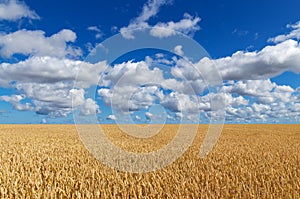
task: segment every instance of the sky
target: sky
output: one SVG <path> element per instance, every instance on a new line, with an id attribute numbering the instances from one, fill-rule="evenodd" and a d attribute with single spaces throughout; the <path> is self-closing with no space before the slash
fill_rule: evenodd
<path id="1" fill-rule="evenodd" d="M 0 123 L 75 123 L 82 123 L 90 122 L 107 123 L 206 123 L 215 120 L 230 123 L 300 123 L 300 16 L 299 12 L 300 2 L 296 0 L 277 1 L 263 0 L 244 1 L 230 0 L 200 0 L 196 1 L 172 0 L 134 0 L 87 1 L 29 0 L 25 1 L 7 0 L 0 0 Z M 154 50 L 153 46 L 161 47 Z"/>

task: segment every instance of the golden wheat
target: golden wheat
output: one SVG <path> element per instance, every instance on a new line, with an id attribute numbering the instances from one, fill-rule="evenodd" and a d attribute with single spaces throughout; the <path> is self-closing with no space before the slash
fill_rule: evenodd
<path id="1" fill-rule="evenodd" d="M 199 149 L 208 126 L 204 124 L 200 126 L 194 142 L 187 152 L 176 161 L 164 169 L 149 173 L 137 174 L 122 172 L 109 168 L 98 161 L 85 149 L 76 132 L 76 128 L 71 125 L 0 125 L 0 198 L 7 198 L 300 198 L 300 125 L 226 125 L 217 145 L 211 153 L 203 159 L 198 158 Z M 135 152 L 146 152 L 160 148 L 173 138 L 178 126 L 174 125 L 165 125 L 161 132 L 151 138 L 145 139 L 133 138 L 121 132 L 116 125 L 103 125 L 105 132 L 116 145 L 124 149 Z"/>

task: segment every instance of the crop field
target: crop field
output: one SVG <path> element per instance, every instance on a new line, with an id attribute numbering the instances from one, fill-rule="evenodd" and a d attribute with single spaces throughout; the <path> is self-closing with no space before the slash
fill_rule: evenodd
<path id="1" fill-rule="evenodd" d="M 115 170 L 105 165 L 96 159 L 87 151 L 79 138 L 75 125 L 0 125 L 0 198 L 300 198 L 300 125 L 225 125 L 221 136 L 215 148 L 203 160 L 198 157 L 200 147 L 208 128 L 208 125 L 200 125 L 193 143 L 187 151 L 174 162 L 161 170 L 145 173 L 131 173 Z M 169 142 L 174 136 L 177 131 L 178 125 L 165 125 L 158 134 L 150 138 L 144 139 L 131 137 L 122 132 L 116 125 L 103 125 L 102 127 L 107 135 L 115 145 L 125 150 L 136 152 L 147 152 L 159 149 Z"/>

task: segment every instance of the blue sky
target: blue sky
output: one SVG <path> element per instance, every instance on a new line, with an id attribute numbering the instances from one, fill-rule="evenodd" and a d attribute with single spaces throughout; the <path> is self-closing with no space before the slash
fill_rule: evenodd
<path id="1" fill-rule="evenodd" d="M 217 95 L 222 97 L 220 104 L 226 101 L 226 123 L 300 123 L 300 44 L 300 28 L 299 1 L 291 0 L 277 2 L 256 0 L 247 2 L 234 0 L 228 1 L 221 0 L 213 1 L 154 0 L 136 1 L 70 1 L 46 0 L 14 1 L 0 0 L 0 123 L 74 123 L 72 109 L 83 121 L 95 118 L 101 123 L 119 122 L 124 123 L 159 123 L 163 122 L 174 123 L 185 122 L 190 123 L 205 123 L 217 114 L 212 108 L 210 102 Z M 153 29 L 149 37 L 164 42 L 183 33 L 199 43 L 207 52 L 223 80 L 217 93 L 209 93 L 205 86 L 205 78 L 196 76 L 194 71 L 183 61 L 184 59 L 201 71 L 210 67 L 204 59 L 205 55 L 197 51 L 189 52 L 183 44 L 176 44 L 170 52 L 151 50 L 138 51 L 122 56 L 112 64 L 100 56 L 91 56 L 92 49 L 96 47 L 96 53 L 102 50 L 98 45 L 117 34 L 125 43 L 129 41 L 136 42 L 139 36 L 132 30 L 136 28 Z M 78 70 L 81 71 L 77 80 L 77 85 L 73 88 Z M 110 50 L 118 50 L 118 45 L 123 45 L 116 43 Z M 196 60 L 189 60 L 192 53 Z M 96 61 L 91 62 L 94 57 Z"/>

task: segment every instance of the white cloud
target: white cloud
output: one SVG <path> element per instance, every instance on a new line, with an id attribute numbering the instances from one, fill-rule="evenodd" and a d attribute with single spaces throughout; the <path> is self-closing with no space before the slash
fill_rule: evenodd
<path id="1" fill-rule="evenodd" d="M 130 104 L 130 110 L 139 110 L 145 108 L 143 109 L 148 109 L 150 105 L 154 104 L 154 101 L 158 98 L 159 94 L 158 95 L 159 91 L 157 86 L 146 86 L 148 87 L 143 87 L 136 90 L 136 92 L 132 93 L 132 94 L 128 103 Z"/>
<path id="2" fill-rule="evenodd" d="M 120 113 L 125 114 L 132 111 L 137 111 L 143 109 L 147 109 L 153 104 L 160 94 L 158 88 L 154 86 L 146 87 L 139 88 L 138 86 L 130 86 L 122 85 L 124 86 L 117 87 L 113 87 L 110 89 L 103 88 L 98 90 L 98 95 L 102 97 L 103 100 L 106 105 L 111 106 L 117 111 Z"/>
<path id="3" fill-rule="evenodd" d="M 148 110 L 153 104 L 160 103 L 165 108 L 174 112 L 183 111 L 189 114 L 196 114 L 199 110 L 197 103 L 197 97 L 191 95 L 199 94 L 204 90 L 205 86 L 201 80 L 189 81 L 181 81 L 174 79 L 166 79 L 164 78 L 161 70 L 157 68 L 150 69 L 151 63 L 142 61 L 140 62 L 134 62 L 130 61 L 125 63 L 115 65 L 103 78 L 110 83 L 103 88 L 98 89 L 98 94 L 102 99 L 106 105 L 110 106 L 119 113 L 126 114 L 136 111 L 143 110 Z M 174 92 L 164 94 L 162 90 L 173 90 Z"/>
<path id="4" fill-rule="evenodd" d="M 32 10 L 30 10 L 26 4 L 17 0 L 5 0 L 1 2 L 0 3 L 0 20 L 7 20 L 14 21 L 23 18 L 35 19 L 39 19 L 39 16 Z"/>
<path id="5" fill-rule="evenodd" d="M 159 11 L 159 8 L 163 5 L 168 4 L 172 2 L 171 0 L 148 0 L 148 1 L 143 7 L 143 9 L 141 13 L 135 20 L 135 21 L 140 22 L 144 22 L 148 20 L 152 17 L 156 15 Z"/>
<path id="6" fill-rule="evenodd" d="M 295 39 L 300 40 L 300 21 L 294 24 L 289 24 L 288 23 L 287 28 L 289 28 L 293 29 L 290 33 L 276 36 L 277 37 L 271 38 L 267 41 L 271 42 L 278 43 L 291 39 Z"/>
<path id="7" fill-rule="evenodd" d="M 130 24 L 126 27 L 122 27 L 120 30 L 120 32 L 124 38 L 129 39 L 133 39 L 135 38 L 133 34 L 134 32 L 135 31 L 139 29 L 149 28 L 150 27 L 148 23 L 144 22 L 140 22 L 142 23 L 132 23 Z"/>
<path id="8" fill-rule="evenodd" d="M 100 108 L 99 106 L 93 99 L 89 98 L 87 99 L 86 99 L 84 103 L 80 108 L 80 114 L 85 115 L 93 115 L 99 113 L 100 113 Z"/>
<path id="9" fill-rule="evenodd" d="M 174 52 L 179 55 L 182 56 L 184 55 L 183 48 L 183 46 L 182 45 L 178 45 L 174 47 Z"/>
<path id="10" fill-rule="evenodd" d="M 254 111 L 260 113 L 260 114 L 265 112 L 271 110 L 271 107 L 269 105 L 263 104 L 259 104 L 256 103 L 252 104 L 252 107 Z"/>
<path id="11" fill-rule="evenodd" d="M 99 39 L 103 37 L 104 35 L 100 28 L 96 26 L 91 26 L 87 28 L 87 30 L 92 31 L 96 33 L 95 36 L 96 39 Z"/>
<path id="12" fill-rule="evenodd" d="M 85 68 L 78 73 L 77 81 L 78 81 L 77 85 L 81 85 L 83 87 L 88 86 L 92 84 L 96 84 L 98 80 L 96 77 L 108 67 L 105 62 L 101 62 L 94 64 L 92 64 L 80 61 L 76 61 L 68 59 L 61 59 L 54 57 L 37 57 L 33 56 L 24 61 L 19 61 L 21 62 L 11 64 L 7 63 L 0 63 L 0 85 L 6 87 L 10 86 L 10 83 L 15 81 L 19 83 L 48 83 L 48 84 L 60 82 L 69 82 L 71 85 L 75 79 L 78 72 L 81 68 Z"/>
<path id="13" fill-rule="evenodd" d="M 171 73 L 174 77 L 179 78 L 185 80 L 193 80 L 193 81 L 197 80 L 202 79 L 201 75 L 200 70 L 197 70 L 197 64 L 194 64 L 190 62 L 186 62 L 188 61 L 185 59 L 177 59 L 175 60 L 176 64 L 175 66 L 171 68 Z"/>
<path id="14" fill-rule="evenodd" d="M 130 61 L 120 64 L 116 65 L 108 71 L 106 75 L 102 79 L 102 85 L 100 81 L 99 86 L 110 87 L 108 88 L 102 88 L 98 90 L 98 95 L 101 96 L 105 104 L 113 107 L 121 113 L 127 113 L 131 111 L 134 111 L 149 107 L 155 100 L 159 94 L 156 84 L 164 80 L 163 75 L 161 70 L 157 68 L 150 69 L 148 63 L 143 61 L 139 62 L 134 62 Z"/>
<path id="15" fill-rule="evenodd" d="M 207 80 L 213 80 L 215 75 L 209 70 L 215 65 L 224 80 L 260 80 L 275 77 L 287 71 L 290 71 L 296 73 L 300 73 L 300 45 L 298 41 L 291 39 L 299 39 L 300 21 L 297 24 L 287 26 L 295 29 L 285 36 L 281 35 L 278 36 L 276 44 L 272 45 L 266 46 L 261 50 L 252 52 L 242 51 L 238 51 L 230 56 L 225 57 L 213 60 L 208 59 L 206 57 L 193 64 L 203 76 Z M 177 76 L 182 76 L 186 78 L 190 78 L 199 79 L 199 75 L 190 73 L 195 70 L 190 70 L 187 64 L 182 64 L 179 59 L 177 66 L 185 66 L 183 67 L 175 67 L 173 70 L 173 74 Z M 284 38 L 285 39 L 278 39 L 278 38 Z"/>
<path id="16" fill-rule="evenodd" d="M 168 114 L 167 115 L 167 119 L 170 120 L 174 120 L 174 117 Z"/>
<path id="17" fill-rule="evenodd" d="M 194 95 L 187 95 L 182 93 L 176 92 L 172 92 L 168 95 L 165 95 L 164 99 L 160 102 L 161 104 L 161 105 L 170 110 L 173 112 L 186 112 L 192 114 L 194 113 L 195 114 L 199 113 L 199 101 L 198 97 Z"/>
<path id="18" fill-rule="evenodd" d="M 223 91 L 230 93 L 234 93 L 239 95 L 243 95 L 261 97 L 266 97 L 276 86 L 277 85 L 268 79 L 266 80 L 250 80 L 238 81 L 229 86 L 223 87 Z"/>
<path id="19" fill-rule="evenodd" d="M 224 86 L 222 89 L 223 91 L 228 93 L 237 94 L 241 96 L 248 96 L 252 97 L 258 102 L 264 104 L 269 104 L 278 101 L 287 103 L 288 102 L 293 101 L 292 94 L 296 92 L 296 90 L 295 90 L 289 86 L 282 85 L 278 85 L 275 83 L 270 81 L 270 79 L 266 79 L 268 80 L 256 80 L 238 81 L 229 86 Z"/>
<path id="20" fill-rule="evenodd" d="M 297 108 L 300 100 L 297 99 L 296 92 L 298 92 L 289 86 L 279 85 L 269 80 L 252 80 L 232 82 L 228 85 L 223 85 L 222 92 L 226 93 L 226 100 L 228 105 L 226 109 L 227 120 L 242 122 L 257 122 L 276 121 L 282 119 L 292 120 L 296 117 L 300 115 L 300 111 Z M 246 100 L 245 97 L 250 97 L 250 100 Z"/>
<path id="21" fill-rule="evenodd" d="M 159 8 L 163 5 L 170 3 L 172 1 L 166 0 L 148 0 L 148 1 L 143 7 L 143 9 L 139 16 L 132 20 L 128 26 L 126 27 L 122 27 L 120 30 L 120 32 L 124 38 L 131 39 L 133 39 L 134 38 L 133 33 L 135 29 L 144 28 L 148 28 L 149 26 L 147 22 L 150 18 L 154 16 L 159 12 Z"/>
<path id="22" fill-rule="evenodd" d="M 273 97 L 281 101 L 282 102 L 286 103 L 290 102 L 294 100 L 292 96 L 292 94 L 296 91 L 289 86 L 285 86 L 285 85 L 283 86 L 278 86 L 273 90 L 275 91 L 271 92 L 271 96 L 275 96 Z"/>
<path id="23" fill-rule="evenodd" d="M 50 117 L 64 117 L 71 113 L 72 109 L 71 99 L 73 98 L 73 105 L 80 111 L 82 115 L 88 115 L 100 112 L 100 108 L 93 99 L 85 99 L 84 88 L 87 88 L 98 83 L 95 72 L 100 73 L 106 71 L 102 76 L 99 86 L 104 86 L 97 92 L 106 104 L 115 108 L 118 113 L 131 113 L 143 109 L 147 112 L 151 105 L 158 103 L 175 115 L 177 119 L 186 118 L 192 121 L 196 121 L 200 111 L 206 114 L 208 118 L 212 115 L 210 102 L 213 95 L 209 94 L 202 96 L 198 96 L 205 87 L 202 80 L 188 73 L 184 75 L 190 79 L 185 79 L 173 71 L 177 77 L 173 79 L 166 79 L 163 75 L 161 70 L 157 68 L 150 69 L 151 62 L 128 62 L 115 65 L 115 67 L 107 67 L 106 63 L 90 64 L 83 62 L 47 57 L 32 57 L 25 61 L 14 64 L 0 64 L 0 75 L 3 85 L 17 89 L 20 95 L 10 96 L 2 96 L 0 100 L 6 101 L 10 103 L 18 110 L 32 110 L 40 114 L 48 115 Z M 299 106 L 300 99 L 296 89 L 291 88 L 290 86 L 278 85 L 268 79 L 264 80 L 255 80 L 229 81 L 223 85 L 221 92 L 223 92 L 222 97 L 228 104 L 226 111 L 228 120 L 245 122 L 252 121 L 266 121 L 281 118 L 297 117 L 300 115 Z M 79 79 L 81 82 L 79 87 L 73 89 L 73 83 L 76 73 L 82 64 L 86 70 L 80 73 Z M 187 89 L 193 82 L 201 87 L 198 92 L 193 93 Z M 30 99 L 30 103 L 20 103 L 26 99 Z M 171 90 L 171 93 L 167 92 L 164 93 L 163 90 Z"/>
<path id="24" fill-rule="evenodd" d="M 145 116 L 147 120 L 151 120 L 151 119 L 153 116 L 153 114 L 149 112 L 147 112 L 146 111 Z"/>
<path id="25" fill-rule="evenodd" d="M 0 55 L 3 57 L 8 58 L 15 54 L 31 55 L 40 56 L 48 56 L 59 57 L 61 58 L 67 56 L 71 56 L 76 57 L 81 55 L 82 53 L 80 49 L 66 44 L 69 42 L 74 42 L 76 39 L 76 33 L 71 30 L 64 29 L 59 32 L 47 38 L 44 31 L 38 30 L 31 31 L 29 30 L 19 30 L 15 32 L 7 34 L 0 34 Z"/>
<path id="26" fill-rule="evenodd" d="M 32 105 L 29 103 L 28 102 L 23 104 L 21 102 L 24 98 L 24 96 L 22 95 L 13 95 L 11 96 L 0 96 L 0 101 L 3 100 L 1 101 L 9 102 L 14 108 L 15 109 L 21 111 L 28 111 L 33 109 Z"/>
<path id="27" fill-rule="evenodd" d="M 106 118 L 109 120 L 117 120 L 117 117 L 114 115 L 110 115 Z"/>
<path id="28" fill-rule="evenodd" d="M 175 117 L 178 119 L 182 119 L 183 117 L 183 116 L 182 112 L 177 112 L 176 114 L 175 112 Z"/>
<path id="29" fill-rule="evenodd" d="M 183 17 L 184 18 L 177 22 L 175 22 L 171 21 L 166 23 L 159 23 L 153 26 L 153 29 L 151 29 L 150 34 L 153 36 L 160 38 L 162 38 L 167 37 L 178 34 L 175 32 L 180 32 L 187 35 L 191 35 L 193 34 L 201 28 L 198 25 L 199 21 L 200 23 L 200 18 L 198 17 L 193 17 L 190 15 L 186 13 L 185 13 Z"/>
<path id="30" fill-rule="evenodd" d="M 178 22 L 170 21 L 165 23 L 161 22 L 156 24 L 152 26 L 150 25 L 146 22 L 137 23 L 133 23 L 129 24 L 129 26 L 121 28 L 120 31 L 123 37 L 127 39 L 133 39 L 135 38 L 133 34 L 137 29 L 151 28 L 150 33 L 151 35 L 155 37 L 162 38 L 169 37 L 177 34 L 178 32 L 191 36 L 197 31 L 201 28 L 197 25 L 200 21 L 200 17 L 193 17 L 189 14 L 185 14 L 183 18 L 179 21 Z"/>
<path id="31" fill-rule="evenodd" d="M 177 22 L 171 21 L 165 23 L 161 22 L 154 25 L 149 25 L 148 21 L 151 17 L 156 16 L 159 11 L 159 8 L 163 5 L 171 3 L 171 1 L 163 0 L 149 0 L 143 7 L 143 9 L 140 15 L 132 20 L 129 25 L 121 28 L 120 32 L 124 38 L 129 39 L 133 39 L 135 38 L 133 34 L 136 29 L 152 28 L 150 32 L 151 35 L 159 38 L 168 37 L 176 34 L 176 32 L 180 32 L 188 35 L 192 35 L 195 32 L 201 28 L 197 25 L 201 18 L 197 17 L 193 17 L 185 12 L 183 19 Z"/>
<path id="32" fill-rule="evenodd" d="M 213 60 L 217 67 L 223 79 L 228 80 L 238 80 L 261 79 L 265 79 L 277 76 L 287 71 L 291 71 L 296 73 L 300 73 L 300 46 L 298 42 L 293 40 L 288 40 L 281 43 L 277 44 L 273 46 L 268 46 L 264 47 L 261 51 L 253 52 L 245 52 L 239 51 L 233 54 L 232 56 Z"/>
<path id="33" fill-rule="evenodd" d="M 141 119 L 141 117 L 137 115 L 135 117 L 136 120 L 140 121 Z"/>
<path id="34" fill-rule="evenodd" d="M 148 111 L 152 105 L 159 104 L 168 111 L 166 112 L 178 119 L 186 118 L 196 122 L 200 112 L 208 117 L 218 113 L 212 111 L 211 99 L 217 99 L 222 106 L 225 101 L 228 105 L 226 109 L 227 119 L 234 121 L 266 121 L 300 117 L 300 99 L 299 90 L 286 85 L 278 85 L 269 79 L 286 71 L 292 71 L 300 74 L 300 49 L 299 42 L 290 39 L 255 52 L 236 52 L 232 56 L 213 60 L 225 80 L 230 80 L 223 84 L 220 95 L 202 93 L 206 88 L 205 81 L 201 78 L 213 80 L 216 75 L 211 73 L 212 60 L 205 58 L 194 63 L 181 59 L 174 58 L 168 63 L 173 66 L 167 75 L 162 69 L 154 67 L 157 62 L 149 58 L 140 62 L 129 61 L 109 67 L 106 62 L 92 64 L 68 58 L 71 54 L 73 47 L 68 45 L 68 42 L 75 42 L 76 34 L 69 30 L 63 30 L 47 38 L 43 31 L 33 31 L 21 30 L 13 33 L 0 36 L 1 56 L 9 57 L 19 53 L 30 56 L 26 60 L 15 63 L 0 63 L 0 86 L 16 89 L 18 94 L 9 96 L 0 96 L 0 100 L 8 102 L 17 110 L 28 110 L 51 117 L 65 117 L 72 112 L 72 98 L 74 107 L 83 115 L 90 115 L 100 113 L 100 107 L 94 100 L 85 96 L 85 89 L 97 84 L 101 87 L 97 92 L 106 105 L 112 106 L 117 113 L 125 113 L 132 114 L 136 111 L 144 110 L 146 119 L 153 118 L 153 114 Z M 160 8 L 153 5 L 143 9 L 146 11 L 138 21 L 147 25 L 143 20 L 148 20 Z M 187 26 L 174 23 L 164 23 L 172 28 L 183 27 L 188 30 Z M 183 46 L 177 45 L 173 51 L 183 56 Z M 17 44 L 23 37 L 29 40 L 29 44 Z M 111 115 L 106 118 L 112 120 L 117 120 L 116 115 Z M 73 84 L 78 72 L 77 83 L 73 89 Z M 155 57 L 161 60 L 165 58 L 162 54 Z M 97 27 L 88 27 L 92 31 L 98 31 Z M 186 18 L 193 21 L 193 17 L 186 14 Z M 134 118 L 140 120 L 139 115 Z"/>
<path id="35" fill-rule="evenodd" d="M 101 30 L 96 26 L 90 26 L 86 29 L 92 31 L 101 32 Z"/>
<path id="36" fill-rule="evenodd" d="M 86 100 L 84 96 L 84 88 L 88 88 L 92 85 L 97 85 L 99 76 L 106 70 L 107 66 L 105 62 L 103 62 L 92 64 L 80 61 L 76 61 L 68 59 L 61 59 L 53 57 L 35 57 L 33 56 L 24 61 L 13 64 L 4 63 L 0 64 L 0 85 L 3 87 L 14 88 L 23 96 L 21 97 L 31 100 L 32 105 L 26 104 L 19 105 L 16 101 L 9 100 L 5 98 L 0 99 L 10 103 L 18 110 L 25 109 L 34 111 L 38 114 L 47 115 L 51 117 L 66 117 L 72 110 L 72 97 L 74 109 L 75 108 L 81 109 L 82 115 L 92 114 L 95 112 L 100 112 L 98 106 L 93 104 L 93 102 L 89 99 Z M 73 88 L 77 73 L 81 67 L 85 68 L 78 74 L 76 88 Z"/>
<path id="37" fill-rule="evenodd" d="M 198 94 L 202 94 L 206 87 L 206 86 L 205 82 L 201 79 L 193 80 L 189 80 L 183 79 L 180 81 L 179 81 L 175 79 L 165 79 L 161 84 L 162 88 L 171 90 L 179 92 L 185 94 L 191 95 Z"/>
<path id="38" fill-rule="evenodd" d="M 162 82 L 163 78 L 163 75 L 161 70 L 157 68 L 156 67 L 151 70 L 149 67 L 149 64 L 143 61 L 139 62 L 127 61 L 129 62 L 123 62 L 125 63 L 115 65 L 111 71 L 110 71 L 106 77 L 106 79 L 110 81 L 112 85 L 133 85 L 146 84 L 144 83 L 150 84 L 150 83 L 154 84 L 157 82 Z"/>
<path id="39" fill-rule="evenodd" d="M 65 84 L 60 82 L 53 84 L 44 84 L 28 83 L 18 84 L 17 87 L 22 94 L 23 92 L 25 97 L 31 99 L 34 105 L 34 111 L 38 114 L 44 115 L 48 115 L 51 117 L 66 117 L 72 110 L 72 97 L 73 101 L 74 108 L 78 107 L 85 103 L 84 94 L 84 89 L 73 89 L 71 85 Z"/>

